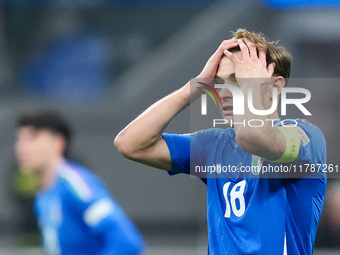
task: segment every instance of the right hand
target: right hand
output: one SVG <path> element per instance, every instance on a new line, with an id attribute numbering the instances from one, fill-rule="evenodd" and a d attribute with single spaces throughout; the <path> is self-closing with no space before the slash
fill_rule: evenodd
<path id="1" fill-rule="evenodd" d="M 216 73 L 222 57 L 224 53 L 225 50 L 228 50 L 236 47 L 239 46 L 238 40 L 234 38 L 228 40 L 224 40 L 214 54 L 210 57 L 205 66 L 201 72 L 196 78 L 215 78 Z"/>

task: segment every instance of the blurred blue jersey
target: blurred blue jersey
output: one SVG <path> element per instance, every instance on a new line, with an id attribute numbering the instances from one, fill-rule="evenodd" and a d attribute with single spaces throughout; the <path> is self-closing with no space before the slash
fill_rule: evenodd
<path id="1" fill-rule="evenodd" d="M 105 255 L 122 254 L 127 255 L 140 254 L 144 247 L 144 242 L 139 232 L 110 194 L 98 177 L 83 167 L 71 162 L 65 161 L 57 168 L 57 178 L 50 189 L 40 191 L 36 197 L 35 206 L 36 213 L 43 238 L 43 243 L 46 253 L 50 255 L 55 255 L 60 254 L 71 255 Z"/>
<path id="2" fill-rule="evenodd" d="M 233 254 L 284 254 L 295 255 L 312 254 L 316 231 L 322 208 L 326 189 L 326 173 L 307 172 L 302 175 L 276 175 L 272 178 L 267 178 L 258 173 L 237 171 L 233 172 L 215 171 L 213 175 L 205 174 L 205 178 L 200 176 L 207 185 L 207 211 L 209 246 L 208 254 L 220 255 Z M 170 151 L 172 162 L 172 170 L 169 174 L 194 173 L 198 165 L 202 169 L 213 166 L 222 168 L 229 165 L 239 170 L 246 167 L 250 168 L 255 165 L 270 166 L 314 164 L 326 164 L 326 144 L 322 132 L 314 125 L 308 121 L 297 119 L 297 129 L 301 139 L 301 143 L 298 158 L 292 163 L 279 163 L 263 161 L 259 157 L 245 152 L 237 146 L 234 129 L 213 129 L 203 130 L 189 135 L 163 134 Z"/>

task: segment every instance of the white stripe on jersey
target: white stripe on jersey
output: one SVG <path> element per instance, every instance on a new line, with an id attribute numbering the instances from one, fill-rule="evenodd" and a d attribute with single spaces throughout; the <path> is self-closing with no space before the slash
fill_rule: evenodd
<path id="1" fill-rule="evenodd" d="M 286 233 L 285 231 L 284 244 L 284 248 L 283 255 L 287 255 L 287 246 L 286 237 Z"/>
<path id="2" fill-rule="evenodd" d="M 92 192 L 83 179 L 76 171 L 67 165 L 63 164 L 59 172 L 60 177 L 64 178 L 71 186 L 81 200 L 85 202 L 89 201 L 92 197 Z"/>
<path id="3" fill-rule="evenodd" d="M 83 217 L 86 224 L 90 226 L 95 226 L 102 220 L 107 216 L 114 210 L 114 206 L 111 200 L 107 199 L 101 199 L 95 203 L 90 206 L 84 213 Z"/>

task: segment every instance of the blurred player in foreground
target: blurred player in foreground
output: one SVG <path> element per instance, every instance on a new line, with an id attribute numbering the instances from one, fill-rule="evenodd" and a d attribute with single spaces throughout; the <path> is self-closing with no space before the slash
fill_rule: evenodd
<path id="1" fill-rule="evenodd" d="M 41 188 L 36 197 L 35 205 L 36 215 L 42 232 L 44 249 L 48 255 L 66 254 L 93 255 L 125 254 L 130 255 L 139 254 L 143 251 L 144 245 L 141 235 L 133 224 L 111 195 L 99 178 L 82 166 L 66 160 L 63 155 L 69 148 L 71 134 L 67 123 L 58 115 L 52 112 L 36 112 L 22 115 L 18 120 L 17 127 L 16 156 L 22 170 L 34 172 L 39 182 Z"/>
<path id="2" fill-rule="evenodd" d="M 233 97 L 230 90 L 222 88 L 219 94 L 222 102 L 221 111 L 223 119 L 240 123 L 226 129 L 213 128 L 185 135 L 162 133 L 169 122 L 180 112 L 190 104 L 190 98 L 198 97 L 205 86 L 196 82 L 191 88 L 189 83 L 154 104 L 119 133 L 115 140 L 115 146 L 125 157 L 138 162 L 169 171 L 170 175 L 182 173 L 189 174 L 195 171 L 195 166 L 233 166 L 240 170 L 244 167 L 260 166 L 262 172 L 264 167 L 294 164 L 326 164 L 326 146 L 323 134 L 316 126 L 306 120 L 296 119 L 297 127 L 283 127 L 279 118 L 277 109 L 271 114 L 262 116 L 254 115 L 246 106 L 244 115 L 233 115 Z M 306 173 L 306 176 L 284 176 L 276 175 L 277 178 L 265 178 L 270 176 L 238 171 L 239 172 L 215 172 L 201 177 L 207 186 L 208 253 L 216 255 L 235 254 L 312 254 L 317 227 L 323 204 L 326 187 L 325 173 Z M 291 56 L 285 49 L 272 42 L 268 42 L 261 36 L 241 29 L 234 33 L 234 38 L 224 41 L 208 61 L 202 71 L 196 78 L 218 78 L 226 83 L 235 85 L 244 93 L 244 99 L 248 99 L 248 89 L 252 87 L 254 108 L 260 110 L 269 109 L 273 100 L 272 89 L 276 88 L 280 92 L 290 74 Z M 256 128 L 241 124 L 253 119 L 263 120 L 264 126 Z M 274 125 L 266 120 L 274 119 Z"/>

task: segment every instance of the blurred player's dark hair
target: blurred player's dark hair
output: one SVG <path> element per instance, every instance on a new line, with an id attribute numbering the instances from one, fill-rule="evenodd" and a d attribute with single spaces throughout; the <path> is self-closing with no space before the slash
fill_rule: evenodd
<path id="1" fill-rule="evenodd" d="M 38 130 L 47 130 L 53 133 L 57 134 L 61 136 L 65 139 L 65 147 L 63 153 L 65 157 L 69 157 L 70 148 L 71 140 L 71 130 L 69 125 L 61 115 L 56 112 L 52 111 L 37 111 L 35 112 L 27 112 L 20 115 L 17 121 L 16 126 L 17 128 L 26 127 L 32 127 Z"/>

